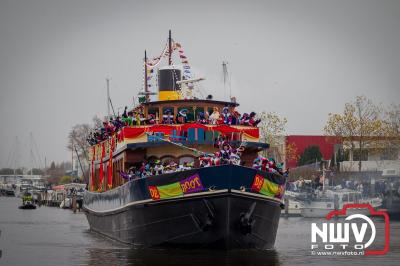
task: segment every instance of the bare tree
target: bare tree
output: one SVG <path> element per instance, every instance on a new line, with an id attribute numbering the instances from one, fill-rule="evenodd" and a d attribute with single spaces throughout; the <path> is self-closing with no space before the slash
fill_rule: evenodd
<path id="1" fill-rule="evenodd" d="M 74 126 L 73 126 L 68 136 L 68 143 L 67 147 L 73 154 L 77 153 L 79 159 L 81 164 L 82 164 L 83 172 L 84 177 L 86 177 L 88 172 L 89 166 L 89 156 L 88 151 L 90 146 L 87 140 L 91 127 L 87 124 L 78 124 Z"/>

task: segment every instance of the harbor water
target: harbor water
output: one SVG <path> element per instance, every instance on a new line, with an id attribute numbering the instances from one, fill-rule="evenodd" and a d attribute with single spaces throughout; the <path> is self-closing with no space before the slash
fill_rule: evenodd
<path id="1" fill-rule="evenodd" d="M 281 218 L 274 250 L 264 251 L 245 250 L 228 252 L 217 250 L 149 249 L 136 250 L 128 246 L 103 237 L 90 231 L 85 215 L 79 212 L 75 214 L 72 211 L 49 207 L 39 207 L 35 210 L 19 210 L 20 199 L 0 197 L 0 265 L 142 265 L 266 265 L 364 265 L 399 265 L 400 257 L 400 221 L 391 221 L 390 227 L 391 231 L 390 252 L 382 256 L 319 256 L 311 255 L 310 248 L 310 228 L 311 222 L 322 221 L 317 219 L 309 219 L 298 217 Z"/>

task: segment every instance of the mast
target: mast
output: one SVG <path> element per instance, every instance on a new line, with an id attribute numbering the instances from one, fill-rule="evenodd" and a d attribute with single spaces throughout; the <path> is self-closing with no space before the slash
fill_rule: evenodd
<path id="1" fill-rule="evenodd" d="M 169 50 L 169 56 L 168 61 L 170 66 L 172 63 L 171 57 L 172 55 L 172 41 L 171 34 L 171 30 L 169 30 L 169 39 L 168 37 L 169 46 L 168 44 Z"/>
<path id="2" fill-rule="evenodd" d="M 228 75 L 227 65 L 228 63 L 227 61 L 223 61 L 222 64 L 223 71 L 223 75 L 224 91 L 224 98 L 226 98 L 226 86 Z"/>
<path id="3" fill-rule="evenodd" d="M 145 49 L 144 61 L 145 69 L 144 68 L 145 74 L 145 81 L 144 81 L 146 102 L 149 102 L 148 86 L 147 73 L 147 53 Z"/>
<path id="4" fill-rule="evenodd" d="M 110 112 L 110 100 L 109 85 L 109 80 L 110 79 L 106 78 L 107 88 L 107 123 L 109 120 L 111 115 Z"/>
<path id="5" fill-rule="evenodd" d="M 30 155 L 31 167 L 30 174 L 32 177 L 33 163 L 33 157 L 32 144 L 33 146 L 32 141 L 32 132 L 30 132 Z"/>

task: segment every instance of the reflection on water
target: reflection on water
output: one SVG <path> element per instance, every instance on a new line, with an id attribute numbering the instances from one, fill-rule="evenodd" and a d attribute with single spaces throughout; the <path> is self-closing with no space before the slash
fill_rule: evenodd
<path id="1" fill-rule="evenodd" d="M 260 252 L 254 251 L 246 251 L 224 252 L 212 250 L 198 250 L 194 251 L 184 250 L 172 250 L 152 249 L 142 250 L 126 249 L 116 250 L 88 249 L 89 257 L 88 265 L 100 265 L 106 261 L 114 263 L 117 265 L 190 265 L 194 266 L 215 265 L 280 265 L 276 251 L 264 251 Z"/>
<path id="2" fill-rule="evenodd" d="M 74 214 L 70 211 L 56 208 L 42 207 L 35 210 L 21 210 L 17 209 L 20 202 L 15 198 L 0 198 L 0 257 L 0 265 L 141 265 L 219 265 L 340 265 L 397 265 L 400 258 L 400 223 L 391 221 L 391 250 L 388 255 L 381 257 L 319 257 L 310 255 L 310 223 L 315 220 L 300 218 L 282 218 L 280 221 L 275 250 L 263 251 L 243 250 L 226 252 L 215 250 L 152 249 L 136 250 L 131 247 L 90 232 L 85 215 L 81 213 Z"/>

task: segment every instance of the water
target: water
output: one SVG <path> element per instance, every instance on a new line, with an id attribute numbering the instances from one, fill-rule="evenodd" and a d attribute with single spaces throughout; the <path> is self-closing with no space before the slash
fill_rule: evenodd
<path id="1" fill-rule="evenodd" d="M 20 200 L 16 198 L 4 198 L 0 199 L 0 248 L 1 252 L 0 265 L 125 265 L 228 265 L 361 265 L 365 266 L 370 265 L 400 265 L 400 222 L 391 222 L 391 250 L 386 256 L 374 257 L 355 256 L 351 257 L 337 257 L 311 256 L 310 251 L 310 222 L 315 220 L 300 218 L 282 218 L 280 221 L 275 250 L 265 251 L 237 251 L 227 252 L 212 250 L 165 250 L 161 249 L 139 250 L 134 250 L 127 246 L 105 238 L 89 231 L 89 226 L 83 213 L 74 214 L 69 210 L 63 210 L 58 208 L 42 207 L 35 210 L 17 210 Z"/>

